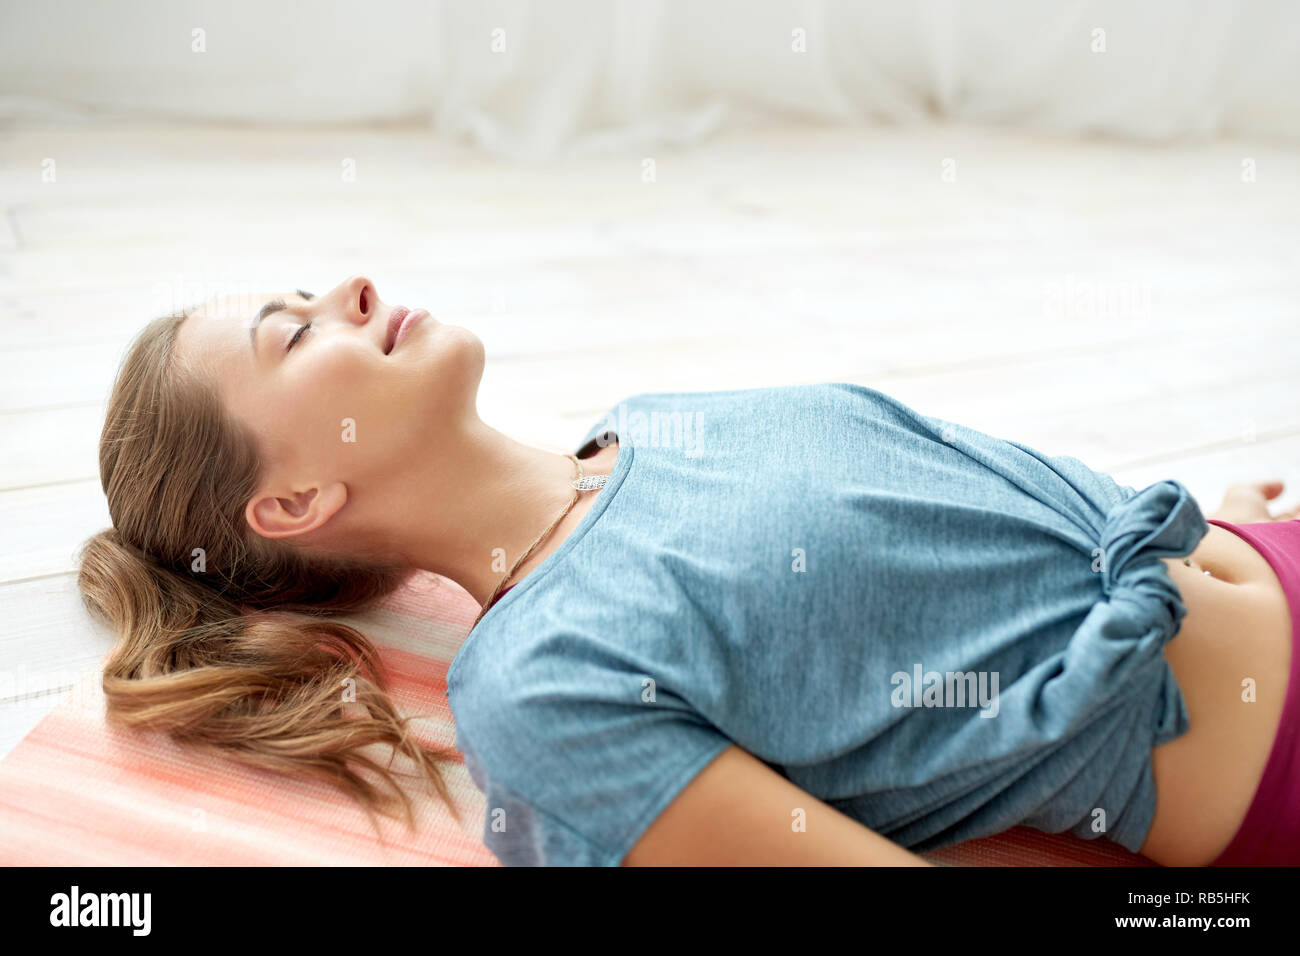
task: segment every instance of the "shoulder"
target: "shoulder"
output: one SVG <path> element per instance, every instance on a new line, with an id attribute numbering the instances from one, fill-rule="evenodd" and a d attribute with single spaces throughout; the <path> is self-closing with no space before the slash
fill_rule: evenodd
<path id="1" fill-rule="evenodd" d="M 579 864 L 617 865 L 646 826 L 699 770 L 731 741 L 671 692 L 654 689 L 653 678 L 622 665 L 583 654 L 545 659 L 533 656 L 514 667 L 502 666 L 449 692 L 458 742 L 474 781 L 486 796 L 489 817 L 484 830 L 485 840 L 502 861 L 546 865 Z M 494 812 L 504 821 L 499 833 L 490 829 Z"/>
<path id="2" fill-rule="evenodd" d="M 692 717 L 696 711 L 664 681 L 664 675 L 641 659 L 651 655 L 652 640 L 639 640 L 632 649 L 627 638 L 604 634 L 571 622 L 567 626 L 548 628 L 543 622 L 525 633 L 518 629 L 489 631 L 477 636 L 448 684 L 448 698 L 457 724 L 483 747 L 491 740 L 493 749 L 515 762 L 541 743 L 582 735 L 601 723 L 657 722 L 671 715 Z"/>

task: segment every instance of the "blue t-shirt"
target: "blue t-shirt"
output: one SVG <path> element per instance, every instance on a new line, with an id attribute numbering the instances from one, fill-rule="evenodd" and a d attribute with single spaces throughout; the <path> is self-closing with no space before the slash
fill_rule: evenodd
<path id="1" fill-rule="evenodd" d="M 875 389 L 836 384 L 631 396 L 608 411 L 575 448 L 580 457 L 615 433 L 621 447 L 607 483 L 579 525 L 550 556 L 494 605 L 468 636 L 448 671 L 448 694 L 467 768 L 487 799 L 484 842 L 507 865 L 618 865 L 650 824 L 699 772 L 733 741 L 809 793 L 903 846 L 921 852 L 1021 825 L 1111 839 L 1135 852 L 1144 841 L 1156 806 L 1150 750 L 1187 732 L 1189 712 L 1161 648 L 1176 634 L 1186 608 L 1160 557 L 1188 555 L 1209 529 L 1197 504 L 1182 484 L 1167 479 L 1137 491 L 1081 464 L 915 411 Z"/>

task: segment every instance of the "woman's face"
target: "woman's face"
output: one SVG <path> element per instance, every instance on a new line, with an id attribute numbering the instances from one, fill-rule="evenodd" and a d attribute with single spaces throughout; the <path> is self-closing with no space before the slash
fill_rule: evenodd
<path id="1" fill-rule="evenodd" d="M 408 328 L 392 352 L 386 352 L 393 305 L 382 301 L 371 281 L 355 276 L 325 293 L 309 297 L 299 294 L 226 297 L 207 304 L 182 322 L 176 346 L 179 360 L 196 366 L 215 386 L 225 407 L 256 437 L 264 457 L 264 492 L 306 509 L 311 488 L 344 487 L 349 504 L 364 505 L 367 494 L 373 500 L 421 450 L 453 448 L 464 424 L 477 416 L 475 400 L 485 358 L 481 341 L 466 329 L 441 323 L 428 314 Z M 284 535 L 313 529 L 294 525 L 285 515 Z M 278 531 L 270 523 L 259 532 Z"/>

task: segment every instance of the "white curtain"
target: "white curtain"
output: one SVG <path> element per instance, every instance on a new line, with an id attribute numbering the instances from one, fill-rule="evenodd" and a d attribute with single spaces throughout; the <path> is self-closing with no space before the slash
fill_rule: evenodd
<path id="1" fill-rule="evenodd" d="M 698 141 L 726 125 L 773 121 L 904 124 L 940 120 L 1011 125 L 1058 133 L 1095 133 L 1151 142 L 1227 135 L 1300 140 L 1300 4 L 1289 0 L 1009 0 L 862 2 L 843 0 L 389 0 L 310 2 L 119 0 L 7 0 L 0 8 L 0 119 L 33 116 L 209 119 L 274 124 L 414 121 L 503 157 L 525 160 Z"/>

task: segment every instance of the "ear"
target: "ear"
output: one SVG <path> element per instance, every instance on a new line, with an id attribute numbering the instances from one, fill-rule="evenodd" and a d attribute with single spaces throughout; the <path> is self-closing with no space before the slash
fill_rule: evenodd
<path id="1" fill-rule="evenodd" d="M 347 499 L 347 488 L 340 481 L 292 493 L 291 497 L 278 496 L 267 489 L 259 489 L 246 506 L 245 517 L 250 527 L 261 536 L 269 538 L 283 538 L 307 533 L 323 526 L 343 507 Z"/>

